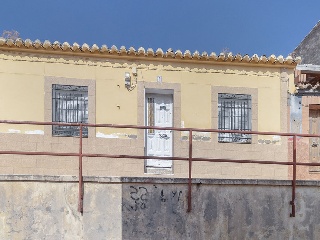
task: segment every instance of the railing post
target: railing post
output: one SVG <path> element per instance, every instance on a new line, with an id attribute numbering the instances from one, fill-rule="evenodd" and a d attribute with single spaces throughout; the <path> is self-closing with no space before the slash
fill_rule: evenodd
<path id="1" fill-rule="evenodd" d="M 295 200 L 296 182 L 296 163 L 297 157 L 296 159 L 297 150 L 296 152 L 297 144 L 297 137 L 295 134 L 293 137 L 293 170 L 292 191 L 292 201 L 291 199 L 290 203 L 292 207 L 292 211 L 290 215 L 290 217 L 295 217 Z"/>
<path id="2" fill-rule="evenodd" d="M 188 185 L 188 207 L 187 212 L 191 212 L 192 206 L 192 130 L 189 130 L 189 166 Z"/>
<path id="3" fill-rule="evenodd" d="M 79 146 L 79 195 L 78 210 L 82 215 L 83 211 L 83 179 L 82 162 L 82 148 L 83 130 L 83 126 L 81 123 L 79 127 L 80 127 Z"/>

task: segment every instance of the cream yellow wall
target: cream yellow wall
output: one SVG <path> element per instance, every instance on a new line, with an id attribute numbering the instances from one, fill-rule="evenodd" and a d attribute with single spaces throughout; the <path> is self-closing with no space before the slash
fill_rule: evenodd
<path id="1" fill-rule="evenodd" d="M 96 78 L 96 123 L 103 123 L 122 124 L 137 125 L 137 93 L 136 89 L 129 91 L 125 88 L 124 83 L 124 73 L 130 69 L 124 69 L 112 71 L 104 69 L 97 68 L 96 71 L 97 75 L 101 78 Z M 130 134 L 136 134 L 136 130 L 130 129 L 120 129 L 100 128 L 96 131 L 103 134 L 117 134 L 113 136 L 121 137 L 123 133 Z M 101 72 L 106 73 L 102 76 Z"/>
<path id="2" fill-rule="evenodd" d="M 209 85 L 197 84 L 190 84 L 186 83 L 181 85 L 181 119 L 183 127 L 206 128 L 211 128 L 211 89 Z"/>
<path id="3" fill-rule="evenodd" d="M 136 89 L 129 91 L 125 88 L 124 83 L 124 78 L 125 72 L 131 72 L 130 68 L 116 69 L 106 69 L 96 68 L 96 75 L 100 77 L 96 79 L 96 87 L 97 91 L 96 100 L 97 123 L 107 123 L 130 124 L 137 124 L 137 97 L 137 93 Z"/>
<path id="4" fill-rule="evenodd" d="M 142 71 L 141 78 L 147 81 L 155 81 L 157 75 L 161 75 L 164 82 L 177 83 L 181 83 L 181 120 L 184 127 L 211 128 L 211 107 L 218 107 L 216 106 L 211 106 L 211 86 L 217 86 L 249 88 L 254 88 L 258 89 L 258 131 L 280 131 L 281 127 L 281 115 L 280 108 L 281 104 L 280 95 L 280 69 L 253 67 L 232 67 L 216 66 L 212 67 L 213 72 L 209 72 L 204 69 L 202 73 L 199 66 L 193 66 L 189 69 L 196 69 L 197 72 L 186 71 L 183 69 L 180 71 L 165 71 L 160 64 L 158 71 Z M 220 73 L 221 69 L 229 73 Z"/>
<path id="5" fill-rule="evenodd" d="M 269 79 L 257 79 L 258 82 L 264 81 L 268 81 L 269 86 L 258 87 L 258 126 L 258 131 L 268 131 L 281 132 L 281 112 L 280 105 L 281 107 L 280 90 L 280 80 L 276 78 L 271 78 Z M 284 108 L 283 111 L 287 111 Z"/>
<path id="6" fill-rule="evenodd" d="M 293 71 L 289 71 L 288 77 L 290 77 L 288 78 L 292 80 L 288 82 L 288 89 L 289 93 L 293 94 L 297 92 L 294 82 L 294 73 Z"/>
<path id="7" fill-rule="evenodd" d="M 22 56 L 15 56 L 5 53 L 0 55 L 0 78 L 1 84 L 0 109 L 1 119 L 44 121 L 44 90 L 44 76 L 52 76 L 81 79 L 92 79 L 96 81 L 96 123 L 131 124 L 137 124 L 138 97 L 144 97 L 137 95 L 136 81 L 156 82 L 157 76 L 162 76 L 162 82 L 181 84 L 181 120 L 185 127 L 211 128 L 211 108 L 217 106 L 211 106 L 211 86 L 217 86 L 251 88 L 258 88 L 258 131 L 280 131 L 281 117 L 280 108 L 281 104 L 280 97 L 280 68 L 257 66 L 218 65 L 193 64 L 179 63 L 154 63 L 138 61 L 118 60 L 102 60 L 67 57 L 46 58 L 44 54 L 36 57 Z M 132 73 L 132 67 L 136 67 L 138 74 L 136 80 L 132 75 L 133 89 L 129 92 L 124 86 L 124 72 Z M 98 129 L 102 134 L 119 133 L 133 133 L 136 131 L 119 129 L 114 130 Z M 19 126 L 22 132 L 26 130 L 39 129 L 39 127 L 26 126 Z M 289 88 L 292 90 L 293 72 L 290 68 L 288 71 L 290 80 Z M 5 127 L 1 126 L 1 131 L 5 131 Z"/>
<path id="8" fill-rule="evenodd" d="M 217 123 L 216 116 L 212 116 L 212 109 L 217 109 L 217 100 L 211 99 L 222 89 L 238 88 L 240 92 L 245 90 L 254 96 L 258 106 L 253 106 L 256 112 L 254 121 L 259 131 L 279 131 L 287 112 L 285 97 L 293 82 L 293 69 L 287 69 L 289 80 L 287 86 L 280 77 L 281 68 L 270 65 L 241 64 L 237 65 L 232 62 L 220 64 L 216 62 L 210 64 L 161 61 L 129 59 L 104 59 L 66 56 L 19 53 L 0 51 L 0 119 L 27 120 L 43 121 L 50 113 L 50 97 L 51 77 L 59 78 L 59 84 L 68 84 L 68 78 L 73 84 L 78 81 L 89 85 L 96 92 L 88 97 L 95 100 L 94 114 L 92 114 L 93 107 L 89 109 L 90 116 L 95 116 L 96 123 L 129 124 L 142 123 L 144 98 L 143 87 L 158 87 L 157 76 L 162 76 L 162 89 L 170 88 L 179 97 L 174 98 L 175 116 L 179 116 L 174 122 L 175 126 L 193 127 L 200 128 L 210 128 Z M 279 144 L 264 144 L 253 139 L 252 144 L 221 144 L 213 134 L 205 138 L 199 134 L 194 142 L 194 155 L 202 157 L 239 159 L 287 161 L 287 146 L 284 140 Z M 144 139 L 139 131 L 124 129 L 97 129 L 96 133 L 102 138 L 90 138 L 93 134 L 89 135 L 90 141 L 84 140 L 84 152 L 112 154 L 121 154 L 144 155 Z M 255 174 L 253 178 L 264 178 L 287 179 L 288 170 L 286 166 L 249 168 L 243 165 L 234 166 L 229 164 L 212 165 L 202 163 L 194 167 L 196 177 L 233 178 L 246 178 Z M 48 134 L 41 136 L 29 136 L 25 134 L 3 134 L 9 143 L 1 148 L 7 150 L 46 151 L 77 152 L 79 139 L 69 138 L 55 138 Z M 91 159 L 85 162 L 86 175 L 145 176 L 143 161 L 131 159 L 125 162 L 113 159 L 109 161 L 96 159 L 96 166 Z M 22 165 L 20 159 L 16 158 L 16 167 L 7 166 L 8 174 L 39 174 L 39 168 L 43 174 L 70 174 L 67 163 L 63 157 L 60 162 L 51 161 L 45 164 L 39 159 L 33 158 L 33 165 L 28 164 Z M 17 130 L 22 133 L 36 132 L 44 129 L 39 126 L 10 125 L 6 126 L 0 124 L 0 132 L 7 132 Z M 174 134 L 174 156 L 186 156 L 188 151 L 188 142 Z M 187 177 L 187 163 L 178 161 L 173 166 L 175 177 Z M 124 85 L 125 72 L 132 73 L 132 67 L 137 68 L 137 77 L 132 76 L 132 88 L 129 92 Z M 71 174 L 77 175 L 78 165 L 74 164 Z M 137 139 L 103 139 L 103 137 L 136 138 Z"/>
<path id="9" fill-rule="evenodd" d="M 19 62 L 0 59 L 0 117 L 2 120 L 33 121 L 44 121 L 44 94 L 43 69 L 44 63 L 26 62 Z M 27 132 L 31 133 L 34 131 L 43 131 L 43 126 L 21 125 L 14 125 L 0 124 L 0 132 L 20 132 L 24 133 Z"/>

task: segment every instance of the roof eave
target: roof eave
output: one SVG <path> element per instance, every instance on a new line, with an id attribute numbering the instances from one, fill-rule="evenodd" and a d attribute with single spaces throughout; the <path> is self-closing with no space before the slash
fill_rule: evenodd
<path id="1" fill-rule="evenodd" d="M 193 54 L 188 50 L 183 53 L 179 50 L 175 51 L 169 49 L 165 52 L 160 48 L 155 51 L 150 48 L 146 50 L 141 47 L 136 51 L 132 46 L 128 50 L 123 46 L 119 49 L 115 46 L 109 48 L 105 45 L 99 47 L 95 44 L 91 47 L 87 44 L 80 45 L 76 43 L 72 45 L 66 42 L 61 44 L 58 42 L 51 43 L 47 40 L 43 42 L 37 40 L 33 42 L 27 38 L 26 40 L 18 39 L 14 40 L 10 39 L 5 39 L 0 37 L 0 50 L 8 51 L 27 52 L 49 54 L 79 56 L 105 58 L 114 58 L 153 61 L 165 61 L 201 63 L 223 64 L 248 65 L 260 66 L 293 68 L 301 61 L 301 57 L 294 57 L 289 56 L 285 58 L 281 55 L 277 57 L 273 54 L 268 57 L 264 55 L 259 57 L 256 53 L 253 56 L 228 53 L 223 52 L 218 55 L 213 52 L 210 55 L 204 51 L 201 55 L 197 50 Z"/>

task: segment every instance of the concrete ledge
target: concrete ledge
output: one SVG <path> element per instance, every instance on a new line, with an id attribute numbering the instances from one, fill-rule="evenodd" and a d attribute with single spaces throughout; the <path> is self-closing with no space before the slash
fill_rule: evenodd
<path id="1" fill-rule="evenodd" d="M 78 177 L 74 176 L 60 176 L 56 175 L 52 176 L 53 175 L 0 175 L 0 181 L 38 181 L 57 182 L 74 182 L 78 181 Z"/>
<path id="2" fill-rule="evenodd" d="M 139 177 L 106 177 L 84 176 L 83 181 L 86 183 L 146 183 L 169 184 L 188 184 L 188 178 L 173 178 Z M 196 178 L 192 180 L 192 184 L 217 185 L 255 185 L 278 186 L 291 186 L 292 182 L 291 180 L 280 180 L 246 179 L 206 179 Z M 7 181 L 33 181 L 58 182 L 78 182 L 78 176 L 60 176 L 38 175 L 0 175 L 0 181 L 4 182 Z M 320 181 L 316 181 L 312 180 L 308 181 L 303 180 L 297 180 L 296 185 L 299 186 L 320 186 Z"/>

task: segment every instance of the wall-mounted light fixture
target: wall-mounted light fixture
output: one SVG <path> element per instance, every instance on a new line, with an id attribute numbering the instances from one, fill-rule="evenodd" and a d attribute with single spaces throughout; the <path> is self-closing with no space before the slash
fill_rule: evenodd
<path id="1" fill-rule="evenodd" d="M 131 84 L 131 77 L 129 72 L 125 72 L 125 86 L 126 88 L 130 88 Z"/>
<path id="2" fill-rule="evenodd" d="M 133 76 L 137 76 L 137 69 L 138 68 L 134 67 L 133 66 L 132 71 Z"/>

